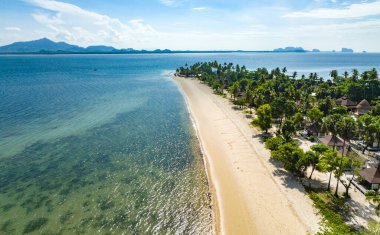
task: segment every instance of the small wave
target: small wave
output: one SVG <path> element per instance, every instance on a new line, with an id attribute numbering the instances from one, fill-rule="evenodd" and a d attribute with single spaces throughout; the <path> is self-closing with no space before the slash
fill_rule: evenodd
<path id="1" fill-rule="evenodd" d="M 172 77 L 174 75 L 175 71 L 171 70 L 162 70 L 160 75 L 163 76 L 168 77 Z"/>

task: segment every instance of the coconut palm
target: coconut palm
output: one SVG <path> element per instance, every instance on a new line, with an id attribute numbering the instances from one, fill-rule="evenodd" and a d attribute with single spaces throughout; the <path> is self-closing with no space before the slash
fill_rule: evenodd
<path id="1" fill-rule="evenodd" d="M 337 161 L 338 157 L 338 152 L 335 150 L 331 149 L 327 151 L 322 155 L 321 156 L 320 162 L 318 164 L 318 168 L 319 168 L 321 172 L 329 172 L 329 179 L 328 183 L 327 190 L 330 190 L 331 180 L 332 174 L 334 170 L 336 170 Z"/>
<path id="2" fill-rule="evenodd" d="M 347 142 L 349 142 L 355 134 L 356 133 L 357 125 L 356 121 L 351 117 L 349 116 L 345 116 L 338 124 L 338 132 L 339 136 L 343 139 L 343 145 L 342 154 L 339 166 L 337 177 L 337 184 L 335 192 L 335 196 L 339 195 L 338 194 L 338 189 L 339 185 L 340 177 L 342 173 L 343 159 L 345 152 L 346 141 Z"/>
<path id="3" fill-rule="evenodd" d="M 338 123 L 340 123 L 340 120 L 342 120 L 343 116 L 339 114 L 332 114 L 334 115 L 330 115 L 323 119 L 322 130 L 327 133 L 330 132 L 333 137 L 334 142 L 333 149 L 335 149 L 336 141 L 337 138 L 336 137 L 338 133 L 339 128 Z"/>

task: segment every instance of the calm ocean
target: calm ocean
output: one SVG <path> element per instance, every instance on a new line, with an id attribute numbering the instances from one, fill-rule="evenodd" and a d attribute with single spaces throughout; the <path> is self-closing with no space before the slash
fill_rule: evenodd
<path id="1" fill-rule="evenodd" d="M 361 71 L 374 68 L 380 69 L 380 54 L 306 53 L 226 53 L 222 54 L 107 55 L 0 56 L 0 234 L 19 234 L 24 233 L 47 234 L 204 234 L 212 232 L 211 210 L 206 176 L 197 140 L 183 99 L 176 85 L 169 77 L 177 67 L 200 61 L 234 62 L 253 70 L 259 67 L 287 67 L 289 73 L 297 71 L 299 75 L 315 72 L 326 78 L 330 70 L 337 69 L 340 74 L 355 68 Z"/>

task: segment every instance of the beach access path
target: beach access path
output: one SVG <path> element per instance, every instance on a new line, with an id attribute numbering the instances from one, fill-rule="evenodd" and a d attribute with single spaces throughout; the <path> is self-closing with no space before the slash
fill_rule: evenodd
<path id="1" fill-rule="evenodd" d="M 175 78 L 184 96 L 191 115 L 196 127 L 197 133 L 205 159 L 211 190 L 213 196 L 215 229 L 217 234 L 304 234 L 313 234 L 318 231 L 320 218 L 316 214 L 312 204 L 300 182 L 270 159 L 270 154 L 260 139 L 260 132 L 248 125 L 251 119 L 245 117 L 243 113 L 234 109 L 229 100 L 214 94 L 210 88 L 195 79 L 176 77 Z"/>

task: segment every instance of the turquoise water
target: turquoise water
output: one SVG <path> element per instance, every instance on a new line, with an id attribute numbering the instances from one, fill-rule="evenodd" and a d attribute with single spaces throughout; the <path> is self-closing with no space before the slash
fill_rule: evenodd
<path id="1" fill-rule="evenodd" d="M 289 72 L 297 70 L 299 74 L 317 72 L 326 77 L 331 69 L 337 69 L 341 73 L 357 68 L 361 71 L 380 67 L 380 54 L 344 54 L 332 53 L 310 54 L 288 53 L 230 53 L 224 54 L 132 55 L 63 55 L 41 56 L 0 56 L 0 234 L 168 234 L 206 234 L 212 232 L 210 200 L 204 167 L 198 144 L 182 97 L 170 75 L 177 67 L 201 61 L 235 62 L 253 69 L 260 67 L 287 67 Z"/>
<path id="2" fill-rule="evenodd" d="M 39 234 L 171 234 L 177 233 L 198 234 L 211 233 L 211 214 L 207 183 L 203 163 L 184 102 L 174 82 L 162 70 L 150 68 L 140 61 L 130 60 L 120 57 L 88 57 L 55 56 L 49 57 L 11 57 L 1 58 L 1 86 L 0 196 L 0 234 L 34 233 Z"/>

